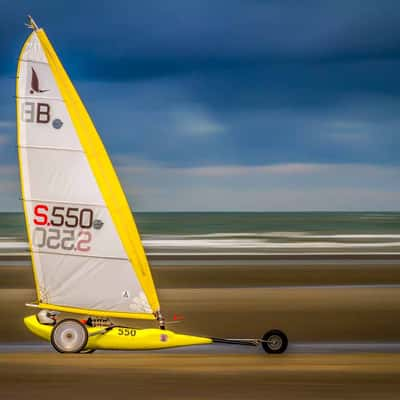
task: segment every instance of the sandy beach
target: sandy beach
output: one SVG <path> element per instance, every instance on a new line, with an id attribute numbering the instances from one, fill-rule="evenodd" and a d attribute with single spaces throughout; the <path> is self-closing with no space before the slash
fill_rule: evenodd
<path id="1" fill-rule="evenodd" d="M 45 399 L 95 398 L 108 400 L 111 395 L 125 397 L 140 393 L 152 398 L 179 399 L 183 398 L 250 399 L 321 399 L 397 399 L 400 392 L 400 355 L 395 344 L 400 342 L 400 324 L 397 317 L 400 312 L 400 261 L 393 259 L 359 259 L 323 260 L 309 259 L 239 261 L 232 266 L 210 261 L 174 265 L 166 260 L 152 269 L 163 309 L 170 321 L 174 314 L 184 315 L 185 321 L 168 328 L 184 333 L 209 336 L 232 337 L 259 337 L 270 328 L 280 328 L 287 333 L 290 343 L 287 354 L 273 357 L 253 348 L 229 347 L 225 349 L 196 347 L 169 352 L 97 352 L 91 355 L 61 355 L 54 352 L 49 344 L 40 341 L 25 329 L 22 318 L 36 311 L 23 305 L 35 299 L 31 268 L 25 263 L 0 267 L 0 314 L 3 322 L 0 326 L 0 383 L 2 398 L 9 400 L 36 396 Z M 125 321 L 123 323 L 139 327 L 152 326 L 153 322 Z M 356 343 L 367 344 L 358 352 Z M 299 344 L 304 344 L 299 355 Z"/>
<path id="2" fill-rule="evenodd" d="M 120 398 L 142 396 L 149 398 L 178 399 L 205 399 L 209 398 L 222 399 L 361 399 L 397 399 L 400 392 L 400 355 L 363 354 L 295 355 L 289 354 L 276 357 L 261 355 L 148 354 L 103 353 L 86 356 L 26 353 L 13 355 L 9 354 L 0 354 L 0 383 L 2 398 L 9 400 L 28 398 L 55 399 L 81 399 L 85 398 L 108 399 L 112 396 Z"/>
<path id="3" fill-rule="evenodd" d="M 159 288 L 160 300 L 168 320 L 172 320 L 175 314 L 184 315 L 184 321 L 171 327 L 186 333 L 202 335 L 229 337 L 259 337 L 267 330 L 273 328 L 283 329 L 292 341 L 300 342 L 383 341 L 400 341 L 400 324 L 396 317 L 400 311 L 400 269 L 396 261 L 379 265 L 379 261 L 364 265 L 360 262 L 341 261 L 340 265 L 328 265 L 312 263 L 264 266 L 178 266 L 159 266 L 153 268 L 154 278 Z M 23 326 L 22 317 L 36 311 L 23 305 L 35 299 L 31 269 L 27 266 L 2 266 L 0 270 L 0 314 L 7 323 L 0 326 L 0 342 L 32 342 L 36 340 Z M 139 327 L 148 326 L 152 322 L 124 321 Z"/>

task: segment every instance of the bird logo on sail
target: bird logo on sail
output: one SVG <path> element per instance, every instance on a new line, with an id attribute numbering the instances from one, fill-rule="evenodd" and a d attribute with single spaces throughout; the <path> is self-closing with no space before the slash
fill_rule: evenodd
<path id="1" fill-rule="evenodd" d="M 31 84 L 31 88 L 30 92 L 31 94 L 36 93 L 43 93 L 49 91 L 48 89 L 46 90 L 40 89 L 39 86 L 39 79 L 37 74 L 33 67 L 32 68 L 32 73 Z"/>

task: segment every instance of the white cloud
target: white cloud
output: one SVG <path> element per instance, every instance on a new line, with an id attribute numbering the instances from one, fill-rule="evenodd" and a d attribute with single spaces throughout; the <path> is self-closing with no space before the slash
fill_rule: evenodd
<path id="1" fill-rule="evenodd" d="M 280 175 L 301 174 L 305 174 L 314 172 L 323 167 L 316 164 L 310 164 L 294 163 L 292 164 L 280 164 L 272 165 L 250 166 L 237 166 L 233 165 L 221 166 L 217 166 L 197 167 L 184 169 L 181 173 L 197 176 L 221 177 L 226 176 L 239 177 L 255 175 Z"/>
<path id="2" fill-rule="evenodd" d="M 356 145 L 360 146 L 366 145 L 370 145 L 371 141 L 371 136 L 368 134 L 364 132 L 336 132 L 328 134 L 329 139 L 339 144 L 350 145 Z"/>
<path id="3" fill-rule="evenodd" d="M 0 177 L 13 177 L 18 174 L 18 170 L 16 166 L 12 165 L 0 165 Z"/>
<path id="4" fill-rule="evenodd" d="M 18 168 L 13 165 L 0 165 L 0 211 L 21 210 L 20 197 L 21 197 L 20 190 L 20 185 L 18 172 Z"/>
<path id="5" fill-rule="evenodd" d="M 14 121 L 0 121 L 0 128 L 15 128 L 16 125 Z"/>
<path id="6" fill-rule="evenodd" d="M 205 177 L 235 177 L 258 176 L 262 175 L 267 176 L 308 174 L 329 168 L 330 167 L 316 164 L 283 164 L 259 166 L 237 166 L 233 165 L 221 166 L 191 167 L 186 168 L 174 167 L 163 167 L 155 165 L 144 164 L 122 165 L 118 169 L 123 172 L 132 174 L 149 173 L 159 175 Z"/>
<path id="7" fill-rule="evenodd" d="M 117 167 L 121 179 L 135 209 L 140 210 L 182 210 L 186 211 L 207 210 L 273 211 L 322 210 L 392 210 L 399 209 L 400 199 L 400 191 L 398 184 L 400 177 L 400 167 L 350 164 L 286 164 L 255 166 L 218 166 L 183 168 L 165 168 L 159 165 L 141 164 L 130 165 L 126 163 Z"/>
<path id="8" fill-rule="evenodd" d="M 324 210 L 398 210 L 400 202 L 400 190 L 398 186 L 400 179 L 400 166 L 384 166 L 349 164 L 324 164 L 308 163 L 249 166 L 241 166 L 237 165 L 182 168 L 164 167 L 139 158 L 124 155 L 114 157 L 118 173 L 133 208 L 140 211 L 151 210 L 170 211 L 277 211 Z M 20 191 L 17 165 L 0 165 L 0 210 L 13 210 L 20 209 Z"/>
<path id="9" fill-rule="evenodd" d="M 190 107 L 185 106 L 184 108 L 172 110 L 170 114 L 174 122 L 176 128 L 176 132 L 183 135 L 196 136 L 207 136 L 221 133 L 225 131 L 225 126 L 216 120 L 210 113 L 199 107 Z"/>
<path id="10" fill-rule="evenodd" d="M 362 122 L 349 120 L 341 120 L 337 121 L 333 121 L 323 122 L 320 127 L 321 131 L 325 133 L 324 138 L 330 141 L 334 145 L 349 146 L 358 148 L 372 146 L 374 138 L 372 131 L 376 128 L 369 122 Z"/>
<path id="11" fill-rule="evenodd" d="M 15 122 L 13 121 L 0 121 L 0 150 L 8 145 L 11 141 L 11 133 L 6 133 L 13 128 L 15 128 Z"/>
<path id="12" fill-rule="evenodd" d="M 0 133 L 0 148 L 5 145 L 6 145 L 10 142 L 10 138 L 9 135 L 3 134 Z"/>
<path id="13" fill-rule="evenodd" d="M 260 176 L 307 176 L 325 175 L 338 176 L 357 176 L 382 177 L 395 174 L 400 177 L 400 166 L 384 166 L 364 164 L 329 164 L 307 163 L 294 163 L 248 166 L 236 165 L 232 165 L 197 167 L 166 167 L 133 157 L 127 156 L 116 156 L 118 170 L 124 173 L 135 174 L 144 173 L 156 173 L 160 175 L 192 176 L 201 177 L 227 177 Z"/>

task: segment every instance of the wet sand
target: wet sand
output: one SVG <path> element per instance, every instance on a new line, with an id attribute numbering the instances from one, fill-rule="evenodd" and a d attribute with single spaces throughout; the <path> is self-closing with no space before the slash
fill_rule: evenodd
<path id="1" fill-rule="evenodd" d="M 233 337 L 260 337 L 267 329 L 276 328 L 284 330 L 293 342 L 325 342 L 400 341 L 400 286 L 397 282 L 400 268 L 396 263 L 363 265 L 342 262 L 338 265 L 289 265 L 241 267 L 210 266 L 182 267 L 165 266 L 153 268 L 163 310 L 168 319 L 172 320 L 174 314 L 184 315 L 184 322 L 169 327 L 184 333 L 210 336 Z M 23 305 L 35 299 L 31 272 L 29 267 L 0 267 L 0 317 L 8 323 L 0 325 L 0 342 L 30 342 L 38 340 L 23 327 L 22 316 L 36 312 Z M 153 326 L 151 322 L 131 321 L 136 327 Z M 310 280 L 306 279 L 305 271 L 309 271 Z"/>
<path id="2" fill-rule="evenodd" d="M 0 355 L 0 398 L 5 400 L 35 398 L 58 400 L 87 398 L 106 399 L 112 397 L 182 399 L 394 399 L 400 398 L 400 355 L 396 346 L 375 346 L 364 347 L 369 353 L 348 353 L 356 348 L 348 343 L 400 343 L 400 262 L 396 260 L 364 260 L 341 260 L 335 263 L 299 260 L 290 263 L 273 262 L 266 265 L 236 265 L 232 267 L 221 265 L 165 265 L 152 268 L 163 308 L 169 319 L 175 314 L 184 315 L 185 321 L 168 327 L 183 333 L 211 336 L 232 337 L 259 337 L 270 328 L 280 328 L 286 332 L 291 343 L 308 343 L 302 354 L 294 353 L 295 346 L 283 355 L 271 356 L 252 348 L 245 352 L 235 347 L 222 352 L 192 348 L 186 352 L 97 352 L 91 355 L 60 355 L 50 350 L 50 346 L 36 338 L 25 329 L 21 318 L 36 311 L 25 307 L 24 303 L 35 299 L 31 270 L 26 266 L 0 266 L 0 343 L 7 344 L 8 350 Z M 316 350 L 311 346 L 324 346 L 324 342 L 335 342 L 329 354 L 311 354 Z M 49 346 L 34 352 L 30 343 Z M 131 321 L 137 327 L 153 325 L 148 322 Z"/>
<path id="3" fill-rule="evenodd" d="M 237 289 L 161 289 L 159 293 L 167 318 L 172 319 L 174 314 L 184 315 L 185 321 L 168 327 L 185 333 L 208 336 L 233 337 L 261 337 L 266 330 L 277 328 L 284 330 L 292 341 L 304 342 L 325 341 L 329 342 L 352 341 L 400 341 L 400 288 L 247 288 Z M 36 311 L 23 306 L 25 302 L 34 300 L 34 291 L 29 289 L 2 289 L 0 293 L 0 314 L 4 323 L 0 325 L 0 342 L 20 342 L 37 340 L 24 327 L 22 317 Z M 132 321 L 135 327 L 154 326 L 151 322 Z"/>
<path id="4" fill-rule="evenodd" d="M 398 399 L 400 394 L 400 355 L 382 354 L 297 355 L 289 354 L 278 356 L 258 355 L 228 355 L 115 353 L 114 352 L 88 355 L 30 354 L 0 354 L 0 378 L 1 398 L 7 400 L 33 398 L 48 399 L 81 399 L 85 398 L 108 399 L 112 398 L 215 399 Z"/>
<path id="5" fill-rule="evenodd" d="M 195 265 L 174 265 L 152 266 L 152 272 L 157 288 L 215 288 L 256 287 L 330 285 L 353 285 L 400 284 L 400 260 L 340 260 L 336 261 L 331 260 L 323 262 L 319 260 L 292 260 L 285 261 L 287 262 L 259 260 L 258 264 L 244 262 L 232 265 L 225 261 L 226 265 L 213 264 L 213 262 Z M 6 288 L 33 288 L 32 272 L 30 266 L 6 265 L 0 267 L 0 290 Z"/>

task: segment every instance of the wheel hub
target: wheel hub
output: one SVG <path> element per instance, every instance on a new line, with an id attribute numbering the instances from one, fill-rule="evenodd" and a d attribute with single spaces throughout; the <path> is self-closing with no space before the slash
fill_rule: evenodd
<path id="1" fill-rule="evenodd" d="M 269 338 L 268 343 L 269 347 L 273 350 L 278 350 L 281 348 L 282 344 L 282 340 L 279 336 L 275 335 L 274 335 Z"/>

